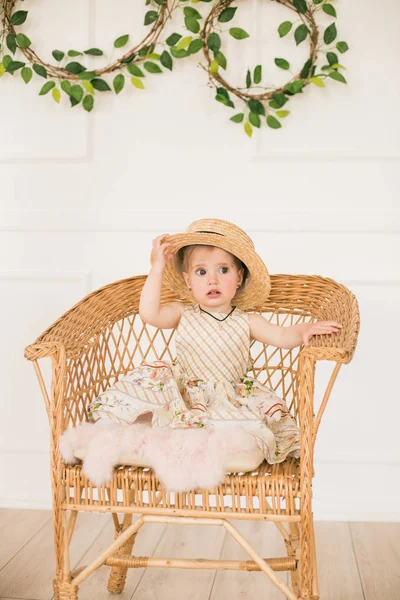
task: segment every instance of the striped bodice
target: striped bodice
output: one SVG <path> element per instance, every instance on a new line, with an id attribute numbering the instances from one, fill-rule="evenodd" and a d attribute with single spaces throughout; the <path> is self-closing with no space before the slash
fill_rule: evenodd
<path id="1" fill-rule="evenodd" d="M 186 306 L 176 331 L 176 341 L 177 362 L 188 376 L 209 380 L 237 380 L 246 375 L 251 366 L 250 347 L 250 327 L 247 313 L 237 308 L 225 320 L 220 321 L 201 311 L 198 304 L 191 304 Z M 223 319 L 224 313 L 214 313 L 218 319 Z"/>

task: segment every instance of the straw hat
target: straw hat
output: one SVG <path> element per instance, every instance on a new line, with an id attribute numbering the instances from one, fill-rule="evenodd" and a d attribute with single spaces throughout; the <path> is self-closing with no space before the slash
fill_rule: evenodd
<path id="1" fill-rule="evenodd" d="M 178 294 L 182 299 L 191 302 L 196 301 L 192 293 L 188 288 L 180 271 L 180 267 L 176 253 L 185 246 L 199 244 L 203 245 L 216 246 L 225 250 L 236 256 L 247 268 L 248 274 L 244 283 L 233 298 L 232 303 L 239 308 L 245 310 L 262 304 L 269 296 L 271 284 L 268 271 L 263 261 L 255 251 L 254 244 L 249 236 L 235 224 L 219 219 L 201 219 L 190 224 L 185 233 L 168 236 L 167 240 L 171 245 L 168 250 L 175 254 L 174 259 L 167 264 L 164 270 L 163 283 L 166 287 Z M 151 265 L 155 261 L 151 253 Z"/>

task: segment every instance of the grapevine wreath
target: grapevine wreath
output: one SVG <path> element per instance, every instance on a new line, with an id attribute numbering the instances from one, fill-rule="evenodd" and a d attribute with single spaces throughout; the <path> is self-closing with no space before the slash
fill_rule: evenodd
<path id="1" fill-rule="evenodd" d="M 101 48 L 89 48 L 85 50 L 53 50 L 51 64 L 37 55 L 30 39 L 22 30 L 28 16 L 24 0 L 0 0 L 2 27 L 0 31 L 0 77 L 7 73 L 14 77 L 19 73 L 25 84 L 38 77 L 45 80 L 39 91 L 39 95 L 50 95 L 59 104 L 64 93 L 72 107 L 79 105 L 89 112 L 93 109 L 95 94 L 103 92 L 121 93 L 128 79 L 136 89 L 145 89 L 145 76 L 161 74 L 165 69 L 172 71 L 175 59 L 185 59 L 203 50 L 205 64 L 200 64 L 208 74 L 209 86 L 216 91 L 215 99 L 230 109 L 236 109 L 234 101 L 239 101 L 242 109 L 229 118 L 234 123 L 242 123 L 244 131 L 250 138 L 254 128 L 260 128 L 263 123 L 273 129 L 281 128 L 281 120 L 291 114 L 286 105 L 292 96 L 303 93 L 304 88 L 310 84 L 323 88 L 327 79 L 347 83 L 341 72 L 345 67 L 340 63 L 337 52 L 344 54 L 348 49 L 348 43 L 337 40 L 336 10 L 331 0 L 272 0 L 291 10 L 294 20 L 282 21 L 277 30 L 277 35 L 282 38 L 292 33 L 296 46 L 307 40 L 309 44 L 309 56 L 299 73 L 293 75 L 286 84 L 277 88 L 263 83 L 263 66 L 248 67 L 243 79 L 243 87 L 233 87 L 222 74 L 227 68 L 227 59 L 222 50 L 226 32 L 239 42 L 249 37 L 249 33 L 237 25 L 240 0 L 146 0 L 147 9 L 143 24 L 150 28 L 141 41 L 132 43 L 128 32 L 114 40 L 114 49 L 121 49 L 121 55 L 100 68 L 89 68 L 88 59 L 95 61 L 97 57 L 107 57 Z M 182 33 L 175 32 L 162 40 L 162 34 L 167 23 L 176 11 L 181 14 Z M 316 17 L 320 10 L 335 20 L 320 34 Z M 284 58 L 277 57 L 273 60 L 278 68 L 290 72 L 290 63 Z M 223 27 L 234 19 L 236 24 L 224 31 Z M 319 56 L 326 58 L 326 63 L 318 67 Z"/>

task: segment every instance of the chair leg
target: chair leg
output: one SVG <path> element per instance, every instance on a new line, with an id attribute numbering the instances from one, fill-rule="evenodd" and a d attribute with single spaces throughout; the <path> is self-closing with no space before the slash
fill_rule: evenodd
<path id="1" fill-rule="evenodd" d="M 299 553 L 299 544 L 300 536 L 299 527 L 298 523 L 294 522 L 295 523 L 289 523 L 290 535 L 290 541 L 286 543 L 287 554 L 289 558 L 294 558 L 298 559 Z M 298 568 L 294 571 L 290 571 L 293 592 L 298 595 L 299 593 L 299 570 Z"/>
<path id="2" fill-rule="evenodd" d="M 318 590 L 316 557 L 314 531 L 313 514 L 311 511 L 308 516 L 307 514 L 302 515 L 300 530 L 300 594 L 299 598 L 302 600 L 319 600 Z"/>
<path id="3" fill-rule="evenodd" d="M 109 578 L 107 587 L 108 591 L 115 594 L 122 593 L 124 589 L 128 570 L 128 567 L 112 567 Z M 131 554 L 137 533 L 134 533 L 125 545 L 120 548 L 117 554 Z M 116 538 L 131 525 L 133 515 L 126 513 L 124 516 L 123 526 L 115 530 L 115 538 Z"/>
<path id="4" fill-rule="evenodd" d="M 54 600 L 78 600 L 78 588 L 70 583 L 65 581 L 61 581 L 57 576 L 53 581 Z"/>

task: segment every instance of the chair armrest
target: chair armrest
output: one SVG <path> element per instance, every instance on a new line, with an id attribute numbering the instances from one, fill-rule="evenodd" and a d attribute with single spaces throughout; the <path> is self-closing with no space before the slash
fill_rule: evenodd
<path id="1" fill-rule="evenodd" d="M 360 325 L 360 318 L 358 302 L 355 296 L 347 287 L 332 280 L 325 278 L 324 283 L 324 293 L 320 298 L 316 298 L 313 304 L 319 301 L 320 305 L 313 307 L 313 315 L 317 320 L 332 321 L 337 321 L 343 326 L 340 332 L 328 335 L 320 335 L 311 337 L 309 345 L 301 352 L 314 356 L 315 360 L 329 360 L 346 364 L 351 361 L 356 347 Z"/>

